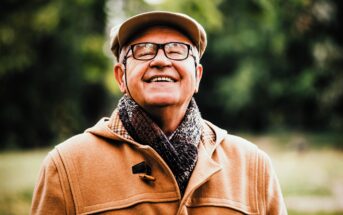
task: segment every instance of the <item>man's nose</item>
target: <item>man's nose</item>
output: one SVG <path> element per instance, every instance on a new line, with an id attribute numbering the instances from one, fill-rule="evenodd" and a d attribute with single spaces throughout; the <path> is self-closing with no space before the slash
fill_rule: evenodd
<path id="1" fill-rule="evenodd" d="M 170 59 L 166 57 L 165 53 L 164 53 L 163 49 L 159 49 L 157 53 L 157 54 L 154 59 L 151 60 L 150 65 L 152 67 L 163 67 L 172 65 L 172 63 Z"/>

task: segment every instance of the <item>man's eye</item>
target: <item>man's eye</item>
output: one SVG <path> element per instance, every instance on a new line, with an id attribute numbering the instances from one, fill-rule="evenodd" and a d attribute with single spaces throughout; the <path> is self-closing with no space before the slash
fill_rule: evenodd
<path id="1" fill-rule="evenodd" d="M 168 53 L 172 53 L 181 54 L 187 51 L 187 46 L 186 46 L 183 44 L 173 43 L 168 44 L 166 47 L 166 51 L 167 49 Z"/>
<path id="2" fill-rule="evenodd" d="M 168 53 L 168 55 L 181 55 L 184 53 L 180 50 L 170 50 L 166 53 Z"/>
<path id="3" fill-rule="evenodd" d="M 172 49 L 168 50 L 168 53 L 181 53 L 184 51 L 181 49 Z"/>
<path id="4" fill-rule="evenodd" d="M 153 55 L 154 53 L 152 49 L 146 48 L 142 48 L 144 49 L 140 49 L 136 51 L 136 55 L 138 56 L 142 56 Z"/>
<path id="5" fill-rule="evenodd" d="M 187 49 L 181 48 L 183 47 L 175 46 L 177 47 L 172 47 L 166 50 L 166 51 L 168 54 L 179 55 L 177 54 L 182 55 L 187 52 Z"/>
<path id="6" fill-rule="evenodd" d="M 154 48 L 150 46 L 143 45 L 141 46 L 135 48 L 137 49 L 134 49 L 134 57 L 140 59 L 149 59 L 153 57 L 154 57 L 155 53 Z"/>

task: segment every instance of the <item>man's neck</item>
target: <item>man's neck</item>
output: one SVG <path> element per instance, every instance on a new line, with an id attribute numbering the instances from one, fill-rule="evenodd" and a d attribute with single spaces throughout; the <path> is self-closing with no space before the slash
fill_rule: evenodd
<path id="1" fill-rule="evenodd" d="M 183 119 L 187 110 L 188 106 L 184 107 L 171 107 L 167 106 L 169 107 L 156 107 L 150 108 L 146 110 L 149 115 L 153 120 L 161 129 L 167 136 L 171 135 L 177 128 L 179 126 Z"/>

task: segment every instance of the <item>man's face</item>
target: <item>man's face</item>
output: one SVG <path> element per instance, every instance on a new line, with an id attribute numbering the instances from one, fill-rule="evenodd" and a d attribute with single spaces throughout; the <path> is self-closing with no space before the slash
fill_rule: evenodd
<path id="1" fill-rule="evenodd" d="M 132 56 L 132 51 L 129 51 L 126 66 L 126 85 L 122 77 L 124 75 L 123 66 L 115 65 L 115 75 L 120 87 L 121 91 L 125 93 L 129 93 L 132 98 L 142 107 L 147 110 L 152 107 L 162 107 L 169 106 L 179 108 L 186 108 L 194 93 L 197 92 L 202 73 L 202 66 L 198 64 L 195 66 L 194 58 L 191 55 L 198 55 L 193 46 L 193 52 L 191 50 L 187 59 L 180 61 L 168 59 L 164 54 L 163 49 L 159 49 L 155 58 L 151 60 L 144 61 L 135 59 Z M 180 42 L 192 45 L 191 41 L 181 33 L 171 28 L 160 26 L 162 27 L 154 27 L 147 30 L 140 36 L 129 43 L 129 45 L 145 42 L 150 42 L 162 44 L 170 42 Z M 122 53 L 126 53 L 128 48 L 123 49 Z"/>

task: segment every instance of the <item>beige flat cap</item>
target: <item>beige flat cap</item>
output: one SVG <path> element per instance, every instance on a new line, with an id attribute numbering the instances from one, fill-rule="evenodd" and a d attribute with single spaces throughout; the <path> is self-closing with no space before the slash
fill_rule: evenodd
<path id="1" fill-rule="evenodd" d="M 169 26 L 178 30 L 185 34 L 193 43 L 197 48 L 199 52 L 201 58 L 206 48 L 207 44 L 207 38 L 206 33 L 203 27 L 196 20 L 185 14 L 163 11 L 152 11 L 150 12 L 142 13 L 129 18 L 121 24 L 113 29 L 112 28 L 111 37 L 112 40 L 111 45 L 111 49 L 118 61 L 119 55 L 122 47 L 136 34 L 140 31 L 152 26 L 160 25 L 164 25 Z"/>

